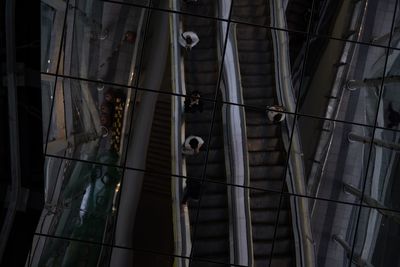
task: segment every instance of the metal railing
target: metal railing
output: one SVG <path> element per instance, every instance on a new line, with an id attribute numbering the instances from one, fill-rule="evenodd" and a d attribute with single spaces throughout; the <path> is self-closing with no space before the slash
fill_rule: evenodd
<path id="1" fill-rule="evenodd" d="M 171 183 L 173 222 L 174 248 L 174 253 L 177 255 L 189 256 L 191 249 L 191 244 L 189 215 L 187 209 L 181 209 L 181 202 L 184 185 L 184 179 L 179 179 L 173 178 Z M 182 156 L 181 148 L 185 138 L 185 124 L 182 117 L 184 109 L 182 98 L 178 97 L 172 97 L 171 140 L 171 151 L 172 173 L 180 176 L 186 177 L 187 173 L 185 160 Z M 179 19 L 179 15 L 175 13 L 169 15 L 170 21 L 171 73 L 172 89 L 175 94 L 183 95 L 186 93 L 183 60 L 181 53 L 179 41 L 180 32 L 182 32 L 182 26 Z M 180 267 L 188 266 L 189 260 L 185 258 L 176 258 L 173 266 Z M 180 1 L 176 0 L 170 0 L 169 5 L 172 10 L 179 10 Z"/>
<path id="2" fill-rule="evenodd" d="M 275 72 L 276 88 L 279 104 L 285 106 L 287 111 L 294 112 L 296 108 L 290 65 L 289 46 L 289 40 L 287 32 L 283 31 L 272 31 L 272 35 L 275 61 Z M 291 200 L 291 208 L 293 220 L 293 228 L 296 245 L 296 260 L 297 266 L 305 266 L 310 267 L 315 266 L 315 249 L 312 235 L 308 199 L 299 197 Z M 288 133 L 293 131 L 290 156 L 289 167 L 290 171 L 286 178 L 289 191 L 296 194 L 302 195 L 306 195 L 306 189 L 303 160 L 301 154 L 301 149 L 299 133 L 296 125 L 292 129 L 293 121 L 292 116 L 288 116 L 285 122 Z M 285 9 L 280 1 L 270 1 L 271 25 L 278 28 L 287 28 L 286 21 Z M 288 136 L 284 136 L 284 143 L 287 149 L 289 144 Z"/>
<path id="3" fill-rule="evenodd" d="M 226 163 L 226 170 L 229 181 L 232 184 L 248 187 L 250 183 L 249 163 L 247 149 L 246 123 L 244 109 L 236 105 L 223 105 L 222 118 L 224 126 L 224 143 Z M 231 262 L 238 264 L 249 266 L 253 266 L 253 253 L 252 234 L 250 210 L 249 191 L 242 187 L 232 186 L 228 193 L 229 203 L 231 203 L 230 210 L 230 215 L 232 224 L 231 235 L 232 242 L 231 251 Z M 227 35 L 227 23 L 220 23 L 219 31 L 220 43 L 220 50 L 222 55 L 225 36 L 228 35 L 223 68 L 224 71 L 222 91 L 223 100 L 228 102 L 242 104 L 244 103 L 242 94 L 242 90 L 236 32 L 236 25 L 232 23 Z M 219 0 L 219 12 L 221 17 L 227 17 L 230 9 L 231 1 L 227 1 Z"/>

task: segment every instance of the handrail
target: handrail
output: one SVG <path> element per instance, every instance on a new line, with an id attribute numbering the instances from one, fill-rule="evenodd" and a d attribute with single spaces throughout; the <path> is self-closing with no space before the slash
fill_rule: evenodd
<path id="1" fill-rule="evenodd" d="M 173 227 L 174 241 L 174 251 L 176 255 L 188 256 L 191 250 L 191 244 L 189 215 L 187 209 L 181 210 L 181 202 L 183 190 L 183 183 L 184 179 L 176 178 L 172 178 L 171 186 L 172 198 Z M 172 173 L 180 176 L 187 177 L 186 164 L 185 160 L 182 156 L 181 149 L 185 136 L 185 124 L 182 118 L 183 110 L 183 106 L 182 97 L 172 97 L 171 138 L 171 155 Z M 183 60 L 180 48 L 179 40 L 180 32 L 182 32 L 182 26 L 179 20 L 179 15 L 171 12 L 169 16 L 170 22 L 171 70 L 172 77 L 171 77 L 173 93 L 180 95 L 186 94 Z M 185 267 L 189 265 L 189 260 L 185 258 L 175 259 L 174 266 L 179 267 Z M 169 5 L 172 10 L 179 10 L 180 1 L 176 0 L 170 0 Z"/>
<path id="2" fill-rule="evenodd" d="M 336 124 L 330 121 L 325 121 L 323 127 L 326 131 L 322 131 L 318 142 L 313 162 L 308 180 L 307 194 L 311 196 L 316 196 L 319 190 L 320 178 L 324 170 L 329 152 L 331 147 L 333 136 L 333 131 Z M 336 77 L 330 95 L 333 97 L 329 99 L 324 117 L 329 119 L 338 117 L 339 108 L 343 95 L 343 85 L 347 78 L 348 64 L 339 67 L 336 73 Z M 359 1 L 353 12 L 353 17 L 351 22 L 350 29 L 359 29 L 364 22 L 368 1 Z M 340 62 L 351 62 L 354 56 L 356 45 L 352 42 L 347 42 L 344 46 Z M 361 39 L 361 35 L 350 36 L 350 40 L 358 41 Z M 312 206 L 312 212 L 315 210 Z"/>
<path id="3" fill-rule="evenodd" d="M 272 31 L 272 35 L 275 61 L 275 76 L 278 99 L 281 105 L 285 106 L 288 111 L 294 112 L 296 107 L 291 74 L 289 52 L 289 42 L 287 32 L 283 31 Z M 316 265 L 315 260 L 315 250 L 312 235 L 308 199 L 299 197 L 291 201 L 293 220 L 296 245 L 296 258 L 297 266 L 304 266 L 311 267 Z M 293 119 L 291 116 L 287 116 L 285 123 L 289 134 L 292 130 L 293 132 L 291 152 L 289 156 L 289 168 L 290 172 L 287 178 L 288 189 L 293 193 L 301 195 L 306 195 L 305 177 L 304 172 L 303 160 L 300 153 L 301 149 L 299 134 L 296 124 L 292 129 Z M 270 1 L 271 23 L 273 27 L 282 28 L 286 28 L 286 22 L 285 11 L 281 1 Z M 285 146 L 288 147 L 289 140 L 286 135 L 284 139 Z"/>
<path id="4" fill-rule="evenodd" d="M 224 142 L 227 176 L 230 183 L 247 187 L 250 186 L 250 181 L 249 164 L 247 150 L 246 123 L 244 111 L 242 107 L 235 105 L 224 105 L 222 112 L 223 113 L 224 135 Z M 230 213 L 232 229 L 230 229 L 231 241 L 231 262 L 242 265 L 249 266 L 253 266 L 253 251 L 249 195 L 249 191 L 241 187 L 231 186 L 228 195 L 230 206 Z M 243 104 L 242 87 L 240 75 L 238 49 L 236 40 L 236 28 L 233 23 L 228 35 L 223 68 L 224 72 L 224 81 L 222 93 L 224 100 L 233 103 Z M 230 5 L 232 1 L 227 1 L 219 0 L 219 11 L 222 16 L 229 14 Z M 227 36 L 227 27 L 226 23 L 222 23 L 219 28 L 220 32 L 219 36 L 222 54 L 225 36 Z"/>

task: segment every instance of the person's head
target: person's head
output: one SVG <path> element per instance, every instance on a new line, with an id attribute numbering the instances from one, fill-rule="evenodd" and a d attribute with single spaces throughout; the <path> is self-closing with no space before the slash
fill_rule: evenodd
<path id="1" fill-rule="evenodd" d="M 282 121 L 283 115 L 282 113 L 280 113 L 276 114 L 273 118 L 273 122 L 276 123 Z"/>
<path id="2" fill-rule="evenodd" d="M 191 37 L 190 36 L 186 36 L 186 40 L 185 38 L 187 44 L 190 45 L 194 42 L 193 41 Z"/>
<path id="3" fill-rule="evenodd" d="M 107 102 L 112 102 L 114 99 L 114 95 L 112 91 L 110 90 L 108 90 L 104 95 L 104 100 Z"/>
<path id="4" fill-rule="evenodd" d="M 189 142 L 190 147 L 193 149 L 197 149 L 199 143 L 197 139 L 196 138 L 192 138 Z"/>
<path id="5" fill-rule="evenodd" d="M 102 113 L 107 114 L 111 114 L 112 112 L 112 105 L 108 102 L 104 102 L 101 104 L 100 111 Z"/>

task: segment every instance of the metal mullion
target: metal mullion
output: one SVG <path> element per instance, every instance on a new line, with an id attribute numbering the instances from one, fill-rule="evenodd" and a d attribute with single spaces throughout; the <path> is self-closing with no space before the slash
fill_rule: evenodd
<path id="1" fill-rule="evenodd" d="M 309 52 L 309 48 L 311 36 L 310 32 L 314 13 L 315 4 L 315 0 L 313 0 L 311 10 L 311 14 L 308 25 L 307 30 L 307 36 L 305 56 L 303 61 L 301 73 L 300 84 L 299 89 L 297 93 L 297 98 L 294 116 L 292 126 L 292 130 L 290 136 L 289 144 L 287 153 L 286 166 L 283 177 L 281 189 L 277 215 L 276 218 L 274 230 L 273 239 L 270 252 L 269 266 L 271 267 L 272 262 L 273 258 L 273 254 L 278 226 L 279 228 L 279 221 L 280 213 L 284 196 L 284 189 L 286 182 L 286 176 L 288 175 L 288 171 L 290 162 L 292 143 L 293 137 L 295 130 L 297 120 L 299 105 L 299 98 L 304 78 L 305 68 L 308 57 Z M 302 252 L 300 252 L 300 258 L 301 256 L 300 262 L 303 262 L 302 256 Z M 293 222 L 292 225 L 293 227 Z"/>
<path id="2" fill-rule="evenodd" d="M 192 263 L 195 258 L 193 257 L 196 240 L 197 227 L 200 211 L 201 202 L 204 191 L 204 186 L 206 175 L 207 166 L 209 157 L 209 153 L 211 141 L 212 134 L 216 111 L 218 101 L 217 100 L 219 94 L 220 86 L 222 78 L 225 55 L 229 33 L 230 23 L 230 19 L 233 7 L 234 0 L 231 0 L 231 4 L 229 12 L 227 26 L 227 30 L 224 39 L 224 43 L 221 61 L 219 68 L 219 75 L 215 93 L 214 96 L 214 101 L 212 117 L 208 138 L 206 154 L 205 158 L 206 157 L 201 178 L 200 186 L 200 194 L 199 199 L 197 205 L 197 209 L 195 219 L 195 223 L 193 229 L 193 237 L 194 237 L 191 248 L 190 254 L 190 258 L 189 267 L 190 267 Z M 219 25 L 217 23 L 216 30 L 217 35 L 216 38 L 218 43 L 218 29 Z M 218 45 L 216 49 L 219 49 Z"/>
<path id="3" fill-rule="evenodd" d="M 374 147 L 373 142 L 375 138 L 376 128 L 378 122 L 378 118 L 380 106 L 381 101 L 384 89 L 384 83 L 386 74 L 386 70 L 390 52 L 391 49 L 390 46 L 392 39 L 395 21 L 398 3 L 400 2 L 397 0 L 395 4 L 394 11 L 389 39 L 388 46 L 386 46 L 386 56 L 383 71 L 383 77 L 381 81 L 380 90 L 379 94 L 377 107 L 375 116 L 373 129 L 370 145 L 367 164 L 362 188 L 361 192 L 361 196 L 360 203 L 363 203 L 366 185 L 371 158 L 373 147 Z M 358 211 L 355 230 L 354 231 L 354 235 L 351 246 L 352 246 L 351 252 L 349 256 L 349 262 L 348 266 L 351 267 L 354 254 L 355 246 L 357 239 L 358 228 L 360 223 L 361 213 L 362 209 L 360 204 L 360 207 Z"/>

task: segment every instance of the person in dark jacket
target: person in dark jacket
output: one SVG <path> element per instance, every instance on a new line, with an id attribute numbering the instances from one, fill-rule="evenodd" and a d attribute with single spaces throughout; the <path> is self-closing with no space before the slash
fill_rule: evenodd
<path id="1" fill-rule="evenodd" d="M 201 100 L 201 96 L 199 91 L 196 90 L 191 93 L 189 98 L 186 98 L 184 103 L 185 105 L 185 112 L 188 113 L 194 113 L 198 111 L 201 113 L 203 110 L 203 101 Z"/>
<path id="2" fill-rule="evenodd" d="M 190 178 L 186 180 L 186 187 L 185 187 L 181 203 L 183 205 L 187 205 L 188 200 L 191 199 L 196 201 L 199 199 L 201 191 L 201 182 L 198 180 L 190 179 Z"/>

